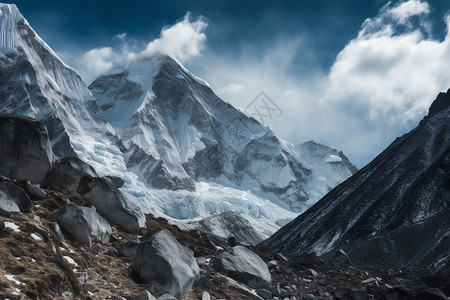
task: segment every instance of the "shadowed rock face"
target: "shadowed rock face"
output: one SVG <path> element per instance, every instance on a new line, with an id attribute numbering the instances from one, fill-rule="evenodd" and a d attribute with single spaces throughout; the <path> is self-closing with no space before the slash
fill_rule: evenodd
<path id="1" fill-rule="evenodd" d="M 5 213 L 19 213 L 20 211 L 19 207 L 17 205 L 14 201 L 14 200 L 10 198 L 7 194 L 0 190 L 0 214 Z"/>
<path id="2" fill-rule="evenodd" d="M 191 221 L 183 224 L 186 228 L 203 232 L 219 238 L 226 239 L 232 237 L 234 237 L 237 242 L 253 246 L 256 245 L 264 240 L 264 236 L 255 229 L 250 223 L 250 222 L 243 217 L 233 212 L 226 212 L 224 213 L 208 217 L 199 221 Z"/>
<path id="3" fill-rule="evenodd" d="M 133 270 L 141 281 L 152 284 L 160 293 L 167 293 L 180 299 L 189 292 L 193 284 L 200 276 L 199 267 L 191 251 L 187 248 L 183 246 L 166 230 L 162 230 L 153 235 L 149 240 L 144 242 L 139 245 L 132 265 Z"/>
<path id="4" fill-rule="evenodd" d="M 110 222 L 119 226 L 127 232 L 132 233 L 138 233 L 141 228 L 145 228 L 145 218 L 139 207 L 132 203 L 117 187 L 114 183 L 107 179 L 98 177 L 93 178 L 88 176 L 81 178 L 77 191 L 81 195 L 82 199 L 95 206 L 97 210 L 107 217 Z"/>
<path id="5" fill-rule="evenodd" d="M 30 212 L 31 200 L 23 189 L 16 185 L 8 182 L 0 182 L 0 191 L 2 191 L 6 194 L 15 202 L 22 212 Z"/>
<path id="6" fill-rule="evenodd" d="M 68 204 L 54 213 L 53 216 L 63 230 L 71 235 L 74 240 L 91 248 L 93 242 L 99 242 L 103 243 L 108 241 L 109 237 L 112 233 L 112 230 L 108 222 L 91 208 L 81 207 L 74 204 Z"/>
<path id="7" fill-rule="evenodd" d="M 367 263 L 382 263 L 386 264 L 429 265 L 434 259 L 424 256 L 428 251 L 432 251 L 439 240 L 449 232 L 448 218 L 450 208 L 450 92 L 439 94 L 430 108 L 429 113 L 415 129 L 396 140 L 368 165 L 346 181 L 334 189 L 306 212 L 284 227 L 262 244 L 273 249 L 288 254 L 296 254 L 309 251 L 316 251 L 320 254 L 326 253 L 338 248 L 343 248 L 352 256 Z M 448 247 L 442 251 L 450 251 Z"/>
<path id="8" fill-rule="evenodd" d="M 48 185 L 58 190 L 63 190 L 72 193 L 77 191 L 81 178 L 85 176 L 92 177 L 98 177 L 98 176 L 94 169 L 88 164 L 75 157 L 68 157 L 56 161 L 49 175 L 48 181 Z"/>
<path id="9" fill-rule="evenodd" d="M 215 257 L 211 262 L 211 264 L 215 270 L 224 274 L 253 288 L 269 288 L 272 282 L 271 275 L 267 266 L 261 258 L 253 252 L 242 246 L 236 246 L 231 248 Z"/>
<path id="10" fill-rule="evenodd" d="M 53 160 L 53 154 L 47 131 L 44 125 L 37 121 L 30 118 L 7 115 L 2 114 L 0 117 L 0 155 L 2 162 L 0 165 L 0 175 L 15 179 L 21 180 L 25 179 L 38 184 L 43 184 L 52 166 Z"/>

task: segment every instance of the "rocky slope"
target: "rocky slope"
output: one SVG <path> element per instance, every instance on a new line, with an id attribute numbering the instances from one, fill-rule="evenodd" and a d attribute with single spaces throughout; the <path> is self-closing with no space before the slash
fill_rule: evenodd
<path id="1" fill-rule="evenodd" d="M 396 140 L 374 160 L 348 180 L 336 187 L 319 202 L 268 239 L 263 244 L 277 251 L 290 254 L 296 254 L 307 251 L 314 251 L 320 254 L 328 253 L 330 256 L 334 249 L 342 248 L 357 260 L 368 263 L 396 265 L 412 265 L 427 266 L 448 256 L 450 249 L 447 241 L 450 234 L 449 218 L 450 208 L 450 90 L 446 93 L 440 93 L 431 106 L 428 114 L 415 129 Z"/>
<path id="2" fill-rule="evenodd" d="M 123 192 L 146 212 L 178 219 L 202 218 L 231 210 L 247 219 L 265 237 L 315 202 L 333 187 L 353 174 L 355 169 L 342 152 L 311 142 L 297 146 L 278 139 L 270 129 L 218 98 L 205 82 L 198 78 L 169 56 L 148 57 L 141 55 L 127 64 L 97 78 L 90 87 L 96 98 L 85 85 L 76 71 L 65 64 L 36 33 L 14 5 L 0 3 L 0 111 L 36 118 L 47 126 L 54 153 L 60 157 L 77 157 L 93 166 L 100 176 L 112 174 L 124 180 Z"/>

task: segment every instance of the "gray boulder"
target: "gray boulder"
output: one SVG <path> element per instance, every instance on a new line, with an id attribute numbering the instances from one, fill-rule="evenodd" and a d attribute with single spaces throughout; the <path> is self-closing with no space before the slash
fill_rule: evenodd
<path id="1" fill-rule="evenodd" d="M 2 191 L 10 197 L 17 205 L 22 212 L 30 212 L 31 202 L 31 200 L 23 189 L 15 184 L 8 182 L 0 182 L 0 190 Z"/>
<path id="2" fill-rule="evenodd" d="M 249 221 L 242 216 L 233 212 L 226 212 L 212 216 L 200 220 L 186 222 L 183 226 L 188 229 L 193 230 L 198 230 L 211 236 L 221 239 L 228 239 L 227 242 L 231 247 L 235 246 L 239 243 L 255 246 L 265 239 L 264 235 L 252 226 Z M 215 249 L 214 245 L 212 249 Z"/>
<path id="3" fill-rule="evenodd" d="M 23 187 L 24 189 L 32 198 L 37 199 L 42 199 L 48 194 L 43 190 L 37 185 L 32 184 L 29 182 L 27 182 Z"/>
<path id="4" fill-rule="evenodd" d="M 93 168 L 93 167 L 79 159 L 74 157 L 68 157 L 56 161 L 49 175 L 48 181 L 48 185 L 57 190 L 72 193 L 77 191 L 80 181 L 80 179 L 86 176 L 89 177 L 99 177 Z"/>
<path id="5" fill-rule="evenodd" d="M 64 231 L 68 233 L 78 242 L 91 247 L 94 241 L 103 243 L 108 241 L 111 234 L 112 234 L 112 230 L 108 222 L 91 208 L 81 207 L 74 204 L 68 204 L 59 210 L 53 213 L 53 216 Z"/>
<path id="6" fill-rule="evenodd" d="M 16 203 L 5 193 L 1 191 L 0 192 L 0 213 L 18 213 L 21 211 L 20 210 Z"/>
<path id="7" fill-rule="evenodd" d="M 187 294 L 196 280 L 200 278 L 200 272 L 199 267 L 191 251 L 187 248 L 183 246 L 166 230 L 161 230 L 152 236 L 149 240 L 142 243 L 139 246 L 132 264 L 132 269 L 141 281 L 152 284 L 158 292 L 170 294 L 175 297 L 180 298 Z"/>
<path id="8" fill-rule="evenodd" d="M 0 156 L 2 159 L 0 166 L 0 174 L 7 177 L 22 180 L 29 180 L 34 183 L 43 184 L 52 166 L 53 160 L 53 154 L 48 136 L 47 130 L 43 124 L 31 118 L 22 117 L 0 114 Z"/>
<path id="9" fill-rule="evenodd" d="M 252 288 L 259 289 L 268 289 L 271 284 L 271 275 L 268 268 L 262 259 L 257 255 L 243 246 L 236 246 L 223 252 L 211 260 L 211 264 L 215 270 L 228 276 Z"/>
<path id="10" fill-rule="evenodd" d="M 211 300 L 210 294 L 206 291 L 204 291 L 202 295 L 202 300 Z"/>
<path id="11" fill-rule="evenodd" d="M 117 225 L 127 232 L 134 234 L 139 233 L 140 229 L 146 227 L 145 221 L 145 217 L 140 208 L 133 203 L 111 182 L 103 178 L 93 178 L 88 176 L 81 178 L 78 188 L 78 193 L 81 195 L 82 199 L 96 207 L 97 211 L 98 211 L 107 217 L 109 221 Z"/>

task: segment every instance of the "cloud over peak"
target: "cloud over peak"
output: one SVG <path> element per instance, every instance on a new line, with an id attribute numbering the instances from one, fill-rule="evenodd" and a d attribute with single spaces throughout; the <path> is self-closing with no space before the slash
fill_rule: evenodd
<path id="1" fill-rule="evenodd" d="M 173 56 L 182 62 L 184 62 L 193 57 L 200 55 L 201 50 L 203 50 L 206 39 L 206 36 L 204 32 L 208 25 L 203 17 L 199 17 L 197 20 L 193 21 L 190 13 L 188 12 L 181 21 L 177 22 L 174 26 L 165 27 L 161 30 L 160 37 L 150 42 L 142 53 L 144 55 L 151 55 L 160 53 L 164 54 L 168 54 Z"/>
<path id="2" fill-rule="evenodd" d="M 112 39 L 120 45 L 114 48 L 112 47 L 105 47 L 95 48 L 83 54 L 81 58 L 75 65 L 87 83 L 89 83 L 102 73 L 106 72 L 116 66 L 136 58 L 161 54 L 167 54 L 172 56 L 183 63 L 194 57 L 201 55 L 206 39 L 206 35 L 204 32 L 208 25 L 205 18 L 201 16 L 194 20 L 188 11 L 184 17 L 172 26 L 165 26 L 161 31 L 159 37 L 154 39 L 147 44 L 144 50 L 140 52 L 129 49 L 129 41 L 126 33 L 117 34 Z"/>

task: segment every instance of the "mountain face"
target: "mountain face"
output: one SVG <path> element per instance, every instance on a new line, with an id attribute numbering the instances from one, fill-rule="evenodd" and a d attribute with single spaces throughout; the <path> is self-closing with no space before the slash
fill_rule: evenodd
<path id="1" fill-rule="evenodd" d="M 50 48 L 34 31 L 20 13 L 15 5 L 0 4 L 0 24 L 1 28 L 0 51 L 0 112 L 5 113 L 16 114 L 36 118 L 46 125 L 54 153 L 59 157 L 76 156 L 93 164 L 96 169 L 105 169 L 104 161 L 107 155 L 125 168 L 123 160 L 120 156 L 120 150 L 109 140 L 114 138 L 114 131 L 105 118 L 95 99 L 76 71 L 64 64 Z M 111 154 L 106 155 L 104 150 Z"/>
<path id="2" fill-rule="evenodd" d="M 450 221 L 448 217 L 450 213 L 450 91 L 439 94 L 430 108 L 428 114 L 415 129 L 396 140 L 368 165 L 346 181 L 335 188 L 317 203 L 268 239 L 263 244 L 277 251 L 290 254 L 313 251 L 318 253 L 331 255 L 333 249 L 342 248 L 354 259 L 369 263 L 380 263 L 402 265 L 427 265 L 449 254 Z"/>
<path id="3" fill-rule="evenodd" d="M 302 212 L 308 205 L 308 200 L 315 202 L 330 189 L 353 174 L 355 168 L 342 153 L 324 146 L 311 142 L 300 145 L 293 145 L 277 138 L 269 127 L 265 126 L 217 97 L 206 82 L 198 78 L 169 56 L 155 56 L 150 58 L 144 57 L 98 77 L 89 87 L 103 110 L 107 119 L 119 135 L 127 149 L 128 167 L 137 170 L 153 188 L 162 189 L 196 191 L 196 181 L 203 180 L 215 181 L 219 178 L 226 183 L 239 189 L 258 189 L 275 196 L 294 212 Z M 317 180 L 320 176 L 325 180 L 321 182 Z"/>
<path id="4" fill-rule="evenodd" d="M 163 55 L 149 57 L 141 55 L 127 64 L 97 78 L 88 89 L 76 71 L 64 64 L 43 40 L 37 35 L 14 5 L 0 4 L 0 112 L 32 117 L 46 124 L 54 153 L 60 157 L 77 157 L 93 166 L 100 176 L 113 175 L 124 179 L 123 192 L 146 212 L 178 219 L 202 218 L 229 211 L 245 216 L 253 226 L 268 235 L 314 203 L 330 190 L 355 172 L 355 168 L 341 152 L 313 142 L 295 145 L 277 138 L 270 128 L 259 123 L 216 96 L 208 84 L 191 73 L 173 58 Z"/>

